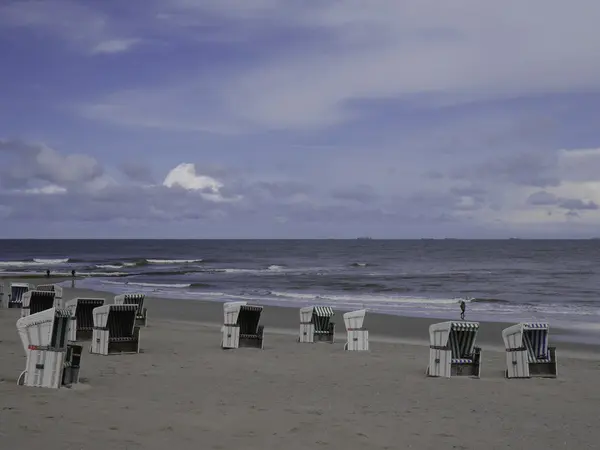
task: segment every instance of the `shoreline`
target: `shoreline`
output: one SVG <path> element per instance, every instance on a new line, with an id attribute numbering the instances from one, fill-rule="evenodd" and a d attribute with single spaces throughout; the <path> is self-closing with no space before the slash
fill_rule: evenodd
<path id="1" fill-rule="evenodd" d="M 370 332 L 370 338 L 375 342 L 383 342 L 413 345 L 429 345 L 428 327 L 432 324 L 450 320 L 458 320 L 459 311 L 456 318 L 424 317 L 369 312 L 368 307 L 364 325 Z M 223 301 L 209 299 L 181 299 L 156 296 L 146 293 L 146 301 L 150 321 L 160 318 L 164 320 L 199 323 L 221 327 L 223 319 Z M 600 335 L 582 330 L 564 328 L 554 325 L 550 320 L 550 342 L 561 349 L 580 354 L 585 358 L 600 356 Z M 286 306 L 263 304 L 264 308 L 261 317 L 261 322 L 265 327 L 265 331 L 276 330 L 281 334 L 297 334 L 299 323 L 299 306 L 293 305 Z M 94 297 L 103 298 L 111 304 L 116 294 L 109 291 L 81 288 L 76 287 L 77 281 L 83 278 L 59 277 L 47 277 L 43 276 L 38 284 L 59 284 L 63 285 L 65 299 L 77 297 Z M 504 352 L 504 346 L 501 335 L 502 330 L 517 322 L 490 321 L 471 319 L 481 324 L 476 342 L 485 345 L 486 349 Z M 346 335 L 342 314 L 350 309 L 333 308 L 335 313 L 336 336 Z M 0 282 L 30 282 L 30 278 L 0 277 Z M 76 282 L 74 288 L 69 285 L 72 281 Z M 466 321 L 470 320 L 467 313 Z"/>

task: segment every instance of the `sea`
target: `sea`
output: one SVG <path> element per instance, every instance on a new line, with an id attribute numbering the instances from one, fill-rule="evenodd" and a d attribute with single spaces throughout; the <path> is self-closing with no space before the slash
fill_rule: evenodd
<path id="1" fill-rule="evenodd" d="M 47 269 L 54 275 L 70 276 L 72 270 L 76 270 L 78 287 L 108 291 L 115 293 L 141 292 L 158 297 L 222 302 L 243 300 L 259 304 L 296 307 L 317 304 L 343 309 L 365 308 L 370 312 L 423 317 L 458 318 L 460 300 L 466 301 L 466 319 L 500 321 L 527 320 L 547 320 L 597 331 L 600 317 L 600 240 L 454 240 L 384 240 L 370 239 L 332 240 L 0 240 L 0 271 L 2 276 L 43 276 Z"/>

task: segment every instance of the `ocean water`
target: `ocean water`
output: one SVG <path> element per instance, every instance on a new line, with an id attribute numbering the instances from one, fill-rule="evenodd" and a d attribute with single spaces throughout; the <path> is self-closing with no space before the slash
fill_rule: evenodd
<path id="1" fill-rule="evenodd" d="M 152 296 L 220 301 L 246 300 L 267 305 L 298 306 L 320 304 L 341 308 L 366 308 L 370 311 L 401 315 L 458 318 L 460 299 L 467 301 L 467 320 L 548 320 L 575 323 L 594 330 L 600 317 L 600 240 L 488 240 L 359 240 L 8 240 L 0 241 L 0 273 L 42 276 L 47 268 L 55 275 L 69 275 L 72 269 L 85 278 L 77 281 L 77 286 L 114 292 L 144 292 Z"/>

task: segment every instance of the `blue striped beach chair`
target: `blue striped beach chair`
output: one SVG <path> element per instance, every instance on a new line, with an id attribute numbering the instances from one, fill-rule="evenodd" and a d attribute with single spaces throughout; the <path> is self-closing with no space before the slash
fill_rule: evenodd
<path id="1" fill-rule="evenodd" d="M 62 386 L 68 386 L 79 381 L 79 374 L 82 350 L 81 346 L 68 343 L 67 337 L 70 319 L 70 311 L 53 307 L 43 311 L 28 315 L 19 319 L 16 324 L 19 335 L 26 353 L 26 369 L 22 372 L 17 381 L 17 385 L 22 385 L 35 387 L 58 388 Z"/>
<path id="2" fill-rule="evenodd" d="M 111 304 L 97 307 L 92 310 L 94 328 L 93 327 L 90 353 L 103 355 L 133 353 L 139 353 L 140 347 L 140 329 L 136 324 L 137 305 L 133 304 Z"/>
<path id="3" fill-rule="evenodd" d="M 228 302 L 224 304 L 224 324 L 221 329 L 222 333 L 222 338 L 221 345 L 223 349 L 234 349 L 242 347 L 257 348 L 263 349 L 264 335 L 264 326 L 259 324 L 263 307 L 256 305 L 249 305 L 245 302 Z"/>
<path id="4" fill-rule="evenodd" d="M 429 364 L 426 372 L 427 376 L 436 377 L 469 376 L 480 378 L 481 348 L 476 347 L 476 339 L 479 328 L 479 323 L 462 321 L 458 322 L 449 321 L 440 323 L 429 326 L 430 342 L 430 351 Z"/>
<path id="5" fill-rule="evenodd" d="M 502 333 L 506 351 L 507 370 L 504 375 L 508 378 L 521 378 L 540 377 L 557 378 L 557 372 L 556 347 L 549 347 L 549 324 L 544 322 L 523 322 L 504 329 Z"/>
<path id="6" fill-rule="evenodd" d="M 127 293 L 125 294 L 117 295 L 114 300 L 114 304 L 132 304 L 137 305 L 138 309 L 136 315 L 136 326 L 143 327 L 147 327 L 147 309 L 144 305 L 145 298 L 145 294 L 141 293 Z"/>
<path id="7" fill-rule="evenodd" d="M 104 305 L 104 299 L 100 298 L 75 298 L 67 302 L 66 308 L 71 314 L 71 324 L 69 334 L 69 341 L 87 341 L 92 339 L 94 325 L 93 318 L 93 309 Z"/>
<path id="8" fill-rule="evenodd" d="M 23 294 L 26 292 L 34 288 L 32 284 L 26 283 L 19 283 L 15 282 L 10 284 L 10 292 L 8 300 L 8 308 L 22 308 Z"/>
<path id="9" fill-rule="evenodd" d="M 61 309 L 64 309 L 65 306 L 63 302 L 63 289 L 61 286 L 54 284 L 40 284 L 35 287 L 35 290 L 42 291 L 49 291 L 54 292 L 55 296 L 54 298 L 55 300 L 54 307 Z"/>
<path id="10" fill-rule="evenodd" d="M 34 314 L 54 307 L 55 299 L 55 292 L 49 291 L 29 290 L 23 294 L 22 298 L 21 317 L 25 317 L 31 314 Z"/>
<path id="11" fill-rule="evenodd" d="M 363 325 L 367 310 L 365 308 L 360 310 L 344 313 L 343 315 L 347 336 L 347 341 L 344 347 L 345 350 L 352 351 L 369 351 L 369 332 Z"/>
<path id="12" fill-rule="evenodd" d="M 334 313 L 333 308 L 326 306 L 309 306 L 300 309 L 300 329 L 298 342 L 305 343 L 323 342 L 334 343 L 335 324 L 332 320 Z"/>

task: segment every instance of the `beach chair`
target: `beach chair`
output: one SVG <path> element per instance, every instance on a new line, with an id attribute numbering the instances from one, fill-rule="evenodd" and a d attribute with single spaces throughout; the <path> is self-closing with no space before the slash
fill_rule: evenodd
<path id="1" fill-rule="evenodd" d="M 147 327 L 147 308 L 144 307 L 145 294 L 141 293 L 128 293 L 126 294 L 117 295 L 114 300 L 114 304 L 132 304 L 137 305 L 138 308 L 136 316 L 136 326 L 143 327 Z"/>
<path id="2" fill-rule="evenodd" d="M 343 316 L 347 334 L 347 341 L 344 347 L 345 350 L 352 351 L 369 351 L 369 333 L 367 329 L 363 327 L 363 324 L 366 313 L 366 309 L 362 309 L 360 310 L 344 313 Z"/>
<path id="3" fill-rule="evenodd" d="M 22 298 L 24 293 L 34 288 L 32 284 L 26 283 L 19 283 L 15 282 L 10 284 L 10 291 L 8 299 L 8 308 L 21 308 L 22 304 Z"/>
<path id="4" fill-rule="evenodd" d="M 40 284 L 42 285 L 37 285 L 35 289 L 39 291 L 50 291 L 55 293 L 55 300 L 54 307 L 61 309 L 65 309 L 65 305 L 63 299 L 63 289 L 61 286 L 54 284 Z"/>
<path id="5" fill-rule="evenodd" d="M 444 323 L 433 324 L 429 327 L 430 343 L 430 350 L 429 363 L 426 374 L 432 377 L 468 376 L 480 378 L 481 349 L 475 346 L 477 334 L 479 329 L 479 323 L 462 321 L 458 322 L 449 321 Z"/>
<path id="6" fill-rule="evenodd" d="M 107 355 L 112 354 L 139 353 L 140 343 L 140 328 L 135 325 L 137 309 L 137 305 L 131 304 L 119 305 L 111 304 L 97 307 L 92 310 L 93 320 L 93 327 L 91 347 L 90 352 L 94 354 Z"/>
<path id="7" fill-rule="evenodd" d="M 55 292 L 49 291 L 29 290 L 22 295 L 21 317 L 25 317 L 31 314 L 35 314 L 42 311 L 55 307 Z"/>
<path id="8" fill-rule="evenodd" d="M 68 310 L 52 308 L 18 319 L 16 326 L 26 353 L 26 368 L 17 379 L 17 384 L 26 386 L 52 388 L 58 388 L 78 383 L 82 349 L 80 345 L 67 344 L 67 336 L 70 323 L 70 314 Z"/>
<path id="9" fill-rule="evenodd" d="M 300 309 L 300 331 L 298 341 L 302 343 L 325 342 L 334 343 L 334 335 L 335 325 L 331 320 L 334 314 L 333 308 L 324 306 L 309 306 Z"/>
<path id="10" fill-rule="evenodd" d="M 71 315 L 71 325 L 68 340 L 71 341 L 87 341 L 92 339 L 94 325 L 93 314 L 93 309 L 104 305 L 104 299 L 100 298 L 75 298 L 67 302 L 66 307 L 69 311 Z"/>
<path id="11" fill-rule="evenodd" d="M 540 377 L 557 378 L 557 372 L 556 347 L 548 347 L 549 328 L 549 324 L 541 322 L 529 322 L 516 324 L 503 330 L 502 335 L 505 346 L 507 367 L 505 374 L 506 378 L 521 378 Z"/>
<path id="12" fill-rule="evenodd" d="M 263 306 L 249 305 L 245 302 L 228 302 L 224 304 L 224 325 L 222 328 L 222 342 L 221 344 L 223 349 L 230 349 L 242 347 L 263 348 L 264 330 L 264 326 L 259 325 L 260 318 Z"/>

